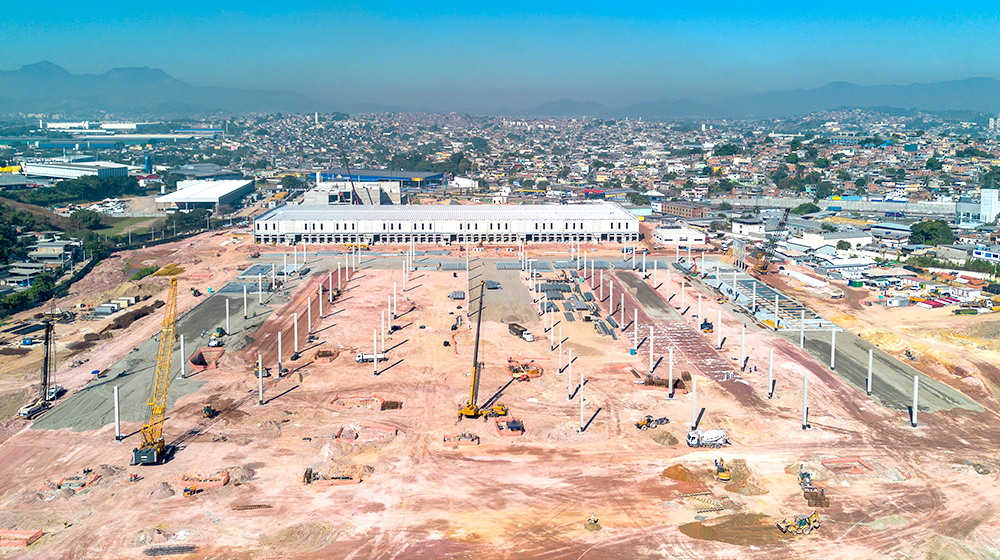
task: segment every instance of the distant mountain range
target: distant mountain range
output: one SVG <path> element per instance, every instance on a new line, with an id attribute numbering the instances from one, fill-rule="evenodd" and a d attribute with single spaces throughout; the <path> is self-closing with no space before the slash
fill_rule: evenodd
<path id="1" fill-rule="evenodd" d="M 0 71 L 0 114 L 25 113 L 57 113 L 74 118 L 100 118 L 106 112 L 118 117 L 140 117 L 164 118 L 222 113 L 288 113 L 331 112 L 334 108 L 295 92 L 195 86 L 174 78 L 162 70 L 149 68 L 116 68 L 102 74 L 73 74 L 52 62 L 41 62 L 10 71 Z M 844 82 L 833 82 L 819 88 L 779 91 L 707 101 L 686 98 L 674 101 L 652 101 L 614 108 L 592 101 L 581 101 L 565 98 L 522 111 L 498 110 L 493 114 L 564 117 L 588 116 L 606 118 L 780 118 L 845 107 L 886 107 L 935 111 L 970 111 L 1000 113 L 1000 82 L 990 78 L 972 78 L 964 80 L 897 86 L 860 86 Z M 369 103 L 360 103 L 340 110 L 364 113 L 415 111 L 411 108 Z"/>
<path id="2" fill-rule="evenodd" d="M 731 97 L 711 102 L 703 102 L 691 99 L 644 102 L 617 109 L 612 109 L 592 101 L 579 102 L 571 99 L 563 99 L 519 112 L 523 115 L 540 116 L 586 116 L 616 118 L 671 118 L 694 117 L 717 118 L 749 118 L 753 119 L 786 117 L 845 107 L 887 107 L 933 111 L 971 111 L 1000 113 L 1000 82 L 990 78 L 972 78 L 964 80 L 897 86 L 861 86 L 843 82 L 833 82 L 819 88 L 769 92 L 746 96 Z"/>
<path id="3" fill-rule="evenodd" d="M 82 117 L 105 112 L 123 116 L 149 116 L 162 117 L 217 113 L 278 112 L 298 113 L 331 110 L 327 106 L 299 94 L 285 91 L 251 90 L 216 87 L 197 87 L 172 77 L 162 70 L 149 68 L 116 68 L 102 74 L 72 74 L 58 65 L 45 61 L 10 71 L 0 71 L 0 113 L 54 113 Z"/>

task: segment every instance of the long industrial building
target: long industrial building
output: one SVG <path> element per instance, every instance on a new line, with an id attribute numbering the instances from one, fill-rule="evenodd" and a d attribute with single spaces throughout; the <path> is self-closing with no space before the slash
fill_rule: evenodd
<path id="1" fill-rule="evenodd" d="M 21 164 L 22 168 L 27 176 L 60 179 L 74 179 L 85 176 L 96 176 L 102 178 L 123 177 L 128 175 L 128 166 L 111 162 L 95 161 L 66 163 L 56 162 L 25 162 Z"/>
<path id="2" fill-rule="evenodd" d="M 184 210 L 198 208 L 205 208 L 217 210 L 220 205 L 232 204 L 248 194 L 254 192 L 254 180 L 222 180 L 218 181 L 178 181 L 178 190 L 155 199 L 158 208 Z"/>
<path id="3" fill-rule="evenodd" d="M 285 205 L 270 211 L 255 220 L 254 237 L 256 243 L 311 244 L 360 242 L 371 243 L 394 243 L 489 242 L 494 243 L 596 241 L 629 242 L 639 240 L 639 219 L 616 204 L 608 203 L 571 205 L 419 205 L 365 206 L 303 206 Z"/>

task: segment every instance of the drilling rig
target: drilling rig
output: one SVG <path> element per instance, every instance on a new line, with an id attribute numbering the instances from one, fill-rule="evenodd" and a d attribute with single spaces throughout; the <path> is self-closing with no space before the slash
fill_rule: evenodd
<path id="1" fill-rule="evenodd" d="M 47 410 L 51 406 L 49 402 L 57 399 L 63 387 L 57 385 L 49 386 L 54 368 L 55 355 L 53 330 L 55 326 L 49 320 L 45 324 L 44 339 L 44 352 L 41 373 L 41 386 L 39 396 L 37 400 L 22 407 L 18 411 L 18 417 L 28 419 L 35 418 Z"/>
<path id="2" fill-rule="evenodd" d="M 153 392 L 149 401 L 149 415 L 146 423 L 141 430 L 142 441 L 140 447 L 133 449 L 132 465 L 161 464 L 169 453 L 162 434 L 171 375 L 173 347 L 175 337 L 177 302 L 177 277 L 171 277 L 166 307 L 160 335 Z"/>
<path id="3" fill-rule="evenodd" d="M 773 233 L 767 237 L 764 245 L 757 255 L 757 262 L 752 270 L 758 275 L 767 274 L 778 243 L 781 239 L 787 224 L 790 209 L 786 208 Z"/>
<path id="4" fill-rule="evenodd" d="M 498 403 L 480 408 L 477 403 L 482 364 L 478 360 L 480 334 L 485 288 L 485 282 L 481 282 L 481 288 L 477 318 L 476 334 L 473 358 L 472 375 L 469 400 L 458 412 L 458 420 L 465 418 L 474 418 L 485 417 L 485 418 L 506 416 L 509 411 L 503 403 Z"/>

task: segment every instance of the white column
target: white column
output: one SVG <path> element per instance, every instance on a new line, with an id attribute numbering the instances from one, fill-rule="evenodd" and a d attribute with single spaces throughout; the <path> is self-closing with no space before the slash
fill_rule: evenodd
<path id="1" fill-rule="evenodd" d="M 561 323 L 559 329 L 559 341 L 558 348 L 559 346 L 558 353 L 559 353 L 558 360 L 559 368 L 557 372 L 561 374 L 563 368 L 562 365 L 562 352 L 563 338 L 561 332 Z"/>
<path id="2" fill-rule="evenodd" d="M 247 288 L 245 284 L 243 286 L 243 316 L 245 321 L 248 317 L 247 292 Z"/>
<path id="3" fill-rule="evenodd" d="M 642 271 L 644 275 L 646 272 L 646 255 L 647 254 L 643 253 L 642 262 Z"/>
<path id="4" fill-rule="evenodd" d="M 227 334 L 231 334 L 230 317 L 230 301 L 228 297 L 225 298 L 226 326 L 225 330 Z"/>
<path id="5" fill-rule="evenodd" d="M 717 335 L 717 347 L 721 350 L 722 342 L 722 333 L 721 329 L 722 317 L 722 311 L 721 306 L 718 310 L 717 323 L 715 328 Z"/>
<path id="6" fill-rule="evenodd" d="M 115 384 L 113 390 L 115 433 L 115 440 L 119 442 L 122 438 L 120 424 L 119 393 L 119 386 Z"/>
<path id="7" fill-rule="evenodd" d="M 585 378 L 583 373 L 581 373 L 580 380 L 580 401 L 579 399 L 580 407 L 580 433 L 583 433 L 584 427 L 584 392 Z"/>
<path id="8" fill-rule="evenodd" d="M 180 336 L 180 341 L 181 365 L 180 378 L 183 379 L 186 377 L 186 360 L 185 341 L 183 332 Z"/>
<path id="9" fill-rule="evenodd" d="M 672 346 L 668 350 L 668 383 L 669 397 L 673 399 L 674 391 L 673 375 L 674 355 L 674 350 Z"/>
<path id="10" fill-rule="evenodd" d="M 913 399 L 912 406 L 911 423 L 911 427 L 917 427 L 918 404 L 919 376 L 914 374 L 913 379 Z"/>
<path id="11" fill-rule="evenodd" d="M 746 325 L 744 322 L 741 327 L 741 345 L 740 347 L 741 351 L 740 360 L 739 364 L 742 369 L 745 358 L 745 335 Z"/>
<path id="12" fill-rule="evenodd" d="M 328 286 L 329 303 L 333 303 L 333 274 L 332 270 L 328 270 Z M 339 276 L 339 269 L 338 274 Z"/>
<path id="13" fill-rule="evenodd" d="M 803 377 L 802 408 L 802 429 L 806 430 L 808 426 L 808 376 L 804 374 Z"/>
<path id="14" fill-rule="evenodd" d="M 278 376 L 281 377 L 283 370 L 283 363 L 282 332 L 279 330 L 277 334 L 277 345 L 278 353 L 277 357 L 278 371 Z"/>
<path id="15" fill-rule="evenodd" d="M 685 295 L 685 281 L 682 279 L 680 283 L 680 305 L 679 309 L 683 312 L 684 311 Z"/>
<path id="16" fill-rule="evenodd" d="M 633 348 L 638 348 L 638 332 L 637 313 L 637 309 L 638 308 L 634 309 L 632 326 L 634 342 L 633 340 Z"/>
<path id="17" fill-rule="evenodd" d="M 697 392 L 696 377 L 692 374 L 691 384 L 692 382 L 691 399 L 691 403 L 692 407 L 691 412 L 691 431 L 695 430 L 697 427 Z"/>
<path id="18" fill-rule="evenodd" d="M 381 344 L 382 352 L 385 353 L 385 335 L 386 331 L 385 320 L 386 312 L 383 310 L 381 314 Z"/>
<path id="19" fill-rule="evenodd" d="M 337 267 L 337 286 L 339 291 L 342 287 L 341 278 L 341 264 L 342 263 L 338 262 Z M 331 297 L 331 303 L 332 301 L 332 295 Z"/>
<path id="20" fill-rule="evenodd" d="M 287 282 L 288 275 L 287 258 L 287 253 L 283 253 L 283 282 Z"/>
<path id="21" fill-rule="evenodd" d="M 394 281 L 393 286 L 393 294 L 392 313 L 393 317 L 398 315 L 397 306 L 397 291 L 396 284 Z"/>
<path id="22" fill-rule="evenodd" d="M 322 285 L 318 285 L 318 306 L 319 318 L 322 319 L 323 315 L 323 309 Z"/>
<path id="23" fill-rule="evenodd" d="M 698 319 L 702 321 L 704 320 L 702 316 L 702 295 L 700 291 L 699 290 L 698 297 L 698 316 L 697 314 Z"/>
<path id="24" fill-rule="evenodd" d="M 830 367 L 831 370 L 835 369 L 835 359 L 836 351 L 835 353 L 836 333 L 836 329 L 834 326 L 831 330 L 831 344 Z"/>
<path id="25" fill-rule="evenodd" d="M 756 299 L 757 283 L 753 281 L 752 288 L 752 296 L 750 309 L 752 314 L 754 312 L 756 305 Z"/>
<path id="26" fill-rule="evenodd" d="M 258 354 L 257 370 L 258 384 L 258 405 L 263 407 L 263 377 L 262 354 Z"/>
<path id="27" fill-rule="evenodd" d="M 568 359 L 567 392 L 567 400 L 570 401 L 572 400 L 572 392 L 571 388 L 572 378 L 572 346 L 568 350 Z"/>
<path id="28" fill-rule="evenodd" d="M 378 374 L 378 354 L 377 333 L 377 329 L 373 329 L 373 374 L 376 375 Z"/>
<path id="29" fill-rule="evenodd" d="M 624 294 L 621 294 L 620 299 L 620 329 L 624 329 L 625 325 L 624 312 L 625 314 L 624 301 Z"/>
<path id="30" fill-rule="evenodd" d="M 665 267 L 667 276 L 666 279 L 666 287 L 667 292 L 666 294 L 668 300 L 670 295 L 671 289 L 671 283 L 670 285 L 671 277 L 671 268 L 669 264 Z"/>
<path id="31" fill-rule="evenodd" d="M 653 284 L 654 291 L 657 287 L 657 277 L 658 261 L 654 260 Z"/>
<path id="32" fill-rule="evenodd" d="M 804 324 L 805 318 L 805 310 L 801 310 L 800 325 L 800 348 L 804 348 L 804 342 L 805 322 Z"/>
<path id="33" fill-rule="evenodd" d="M 311 332 L 311 296 L 307 296 L 307 339 Z"/>
<path id="34" fill-rule="evenodd" d="M 293 314 L 293 335 L 294 335 L 293 339 L 294 343 L 293 348 L 295 354 L 298 354 L 299 349 L 298 340 L 298 327 L 297 329 L 298 316 L 297 312 Z"/>
<path id="35" fill-rule="evenodd" d="M 779 297 L 776 293 L 775 298 L 775 307 L 774 311 L 775 317 L 775 331 L 778 331 L 780 322 L 779 311 L 780 310 L 779 305 Z"/>
<path id="36" fill-rule="evenodd" d="M 262 277 L 259 273 L 258 276 L 258 286 L 259 304 L 262 304 Z"/>
<path id="37" fill-rule="evenodd" d="M 868 365 L 866 385 L 866 392 L 869 397 L 871 395 L 872 387 L 873 361 L 873 349 L 868 349 Z"/>
<path id="38" fill-rule="evenodd" d="M 653 325 L 649 325 L 649 374 L 652 374 L 654 365 L 654 329 Z"/>
<path id="39" fill-rule="evenodd" d="M 767 390 L 770 398 L 773 393 L 773 371 L 774 351 L 772 347 L 769 351 L 769 358 L 768 381 Z"/>

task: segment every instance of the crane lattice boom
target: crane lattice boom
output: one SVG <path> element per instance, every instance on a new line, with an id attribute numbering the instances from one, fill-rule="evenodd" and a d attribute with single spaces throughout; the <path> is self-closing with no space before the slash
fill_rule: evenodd
<path id="1" fill-rule="evenodd" d="M 170 284 L 160 336 L 153 392 L 151 398 L 148 403 L 150 408 L 148 420 L 141 430 L 142 444 L 143 449 L 153 448 L 157 456 L 161 455 L 164 448 L 164 444 L 162 434 L 171 375 L 172 358 L 176 324 L 177 300 L 177 277 L 171 277 Z"/>

